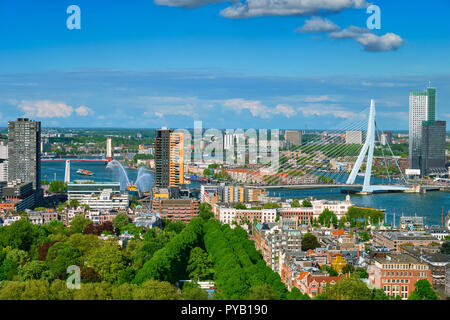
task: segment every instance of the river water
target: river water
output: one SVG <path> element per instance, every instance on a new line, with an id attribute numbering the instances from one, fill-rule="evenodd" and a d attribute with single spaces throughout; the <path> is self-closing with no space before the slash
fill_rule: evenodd
<path id="1" fill-rule="evenodd" d="M 431 225 L 441 225 L 441 213 L 444 212 L 444 219 L 450 209 L 450 193 L 438 192 L 429 192 L 425 194 L 397 193 L 389 193 L 369 195 L 351 195 L 351 200 L 355 205 L 381 209 L 386 209 L 387 215 L 387 222 L 392 223 L 395 211 L 397 225 L 398 225 L 401 214 L 408 215 L 424 216 L 426 224 Z M 114 171 L 106 168 L 105 163 L 79 162 L 71 162 L 71 181 L 87 179 L 99 182 L 104 182 L 119 181 Z M 340 200 L 345 200 L 345 194 L 342 194 L 340 188 L 331 188 L 329 189 L 270 189 L 267 191 L 269 196 L 276 196 L 285 199 L 313 197 L 317 199 Z M 56 180 L 64 180 L 65 166 L 65 162 L 43 161 L 41 167 L 41 179 L 52 181 L 56 173 Z M 125 168 L 130 181 L 136 181 L 138 170 Z M 94 173 L 94 177 L 88 177 L 80 175 L 75 172 L 79 169 L 85 169 Z M 199 182 L 193 182 L 191 187 L 198 188 Z M 356 183 L 362 183 L 362 178 L 358 177 Z M 378 183 L 375 178 L 373 183 Z"/>

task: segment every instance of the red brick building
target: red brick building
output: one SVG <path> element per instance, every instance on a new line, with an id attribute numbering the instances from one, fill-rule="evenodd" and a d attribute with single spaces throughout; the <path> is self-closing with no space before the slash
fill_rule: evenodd
<path id="1" fill-rule="evenodd" d="M 372 264 L 368 267 L 369 279 L 370 285 L 375 288 L 383 289 L 387 296 L 400 296 L 405 301 L 414 290 L 414 284 L 421 279 L 426 279 L 432 284 L 431 270 L 427 264 L 406 254 L 398 253 L 389 253 L 384 257 L 375 257 Z"/>
<path id="2" fill-rule="evenodd" d="M 172 221 L 180 221 L 189 222 L 193 218 L 199 216 L 199 209 L 200 201 L 196 200 L 184 199 L 153 199 L 152 208 L 154 212 L 159 212 L 161 219 L 166 219 Z"/>

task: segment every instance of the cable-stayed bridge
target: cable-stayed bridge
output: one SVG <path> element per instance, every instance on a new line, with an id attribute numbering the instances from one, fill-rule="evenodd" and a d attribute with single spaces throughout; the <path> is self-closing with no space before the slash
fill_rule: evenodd
<path id="1" fill-rule="evenodd" d="M 411 190 L 400 166 L 400 157 L 395 156 L 388 140 L 383 144 L 376 145 L 376 140 L 381 141 L 381 133 L 376 123 L 375 101 L 371 100 L 370 108 L 357 115 L 356 119 L 349 119 L 345 124 L 339 124 L 340 128 L 313 137 L 300 146 L 297 146 L 286 151 L 281 151 L 278 172 L 280 174 L 304 177 L 315 177 L 316 181 L 312 183 L 302 183 L 286 185 L 282 187 L 311 188 L 342 188 L 361 193 L 392 192 L 402 192 Z M 347 134 L 354 134 L 359 137 L 360 142 L 349 141 Z M 280 185 L 269 179 L 265 188 L 275 188 Z M 373 162 L 376 152 L 376 163 Z"/>

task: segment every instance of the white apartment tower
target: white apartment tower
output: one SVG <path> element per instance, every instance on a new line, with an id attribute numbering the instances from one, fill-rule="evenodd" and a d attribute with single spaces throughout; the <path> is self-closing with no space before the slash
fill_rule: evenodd
<path id="1" fill-rule="evenodd" d="M 417 90 L 411 90 L 409 100 L 409 169 L 420 169 L 421 167 L 420 162 L 422 134 L 422 126 L 424 121 L 435 121 L 436 117 L 436 89 L 428 87 L 425 91 Z"/>

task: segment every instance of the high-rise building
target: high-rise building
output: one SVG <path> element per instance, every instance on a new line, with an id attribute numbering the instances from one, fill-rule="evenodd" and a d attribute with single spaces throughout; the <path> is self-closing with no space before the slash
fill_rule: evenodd
<path id="1" fill-rule="evenodd" d="M 424 121 L 422 125 L 421 150 L 421 154 L 419 160 L 420 167 L 422 175 L 438 174 L 448 173 L 445 167 L 446 161 L 445 151 L 446 141 L 446 121 Z"/>
<path id="2" fill-rule="evenodd" d="M 3 143 L 5 142 L 1 141 L 0 142 L 0 182 L 4 182 L 8 181 L 8 146 Z"/>
<path id="3" fill-rule="evenodd" d="M 174 187 L 184 183 L 184 138 L 183 133 L 175 132 L 164 127 L 164 128 L 157 130 L 155 141 L 155 187 L 161 188 Z"/>
<path id="4" fill-rule="evenodd" d="M 286 142 L 288 145 L 289 146 L 298 146 L 302 144 L 302 135 L 301 131 L 295 130 L 286 130 L 285 133 L 284 137 Z"/>
<path id="5" fill-rule="evenodd" d="M 109 162 L 112 161 L 112 140 L 109 136 L 107 139 L 106 152 L 107 161 Z"/>
<path id="6" fill-rule="evenodd" d="M 436 89 L 428 87 L 425 91 L 417 90 L 411 90 L 409 100 L 409 169 L 421 169 L 420 160 L 421 154 L 422 132 L 422 125 L 423 121 L 435 121 L 436 115 Z"/>
<path id="7" fill-rule="evenodd" d="M 392 142 L 392 133 L 390 132 L 385 132 L 380 135 L 380 141 L 381 145 L 385 146 L 386 145 L 390 145 Z"/>
<path id="8" fill-rule="evenodd" d="M 10 121 L 8 124 L 8 155 L 9 159 L 8 174 L 8 181 L 20 180 L 24 182 L 31 182 L 34 190 L 40 191 L 40 187 L 41 163 L 40 159 L 41 155 L 41 122 L 37 121 L 32 121 L 27 118 L 18 118 L 17 121 Z"/>
<path id="9" fill-rule="evenodd" d="M 363 132 L 361 131 L 347 131 L 346 134 L 345 141 L 346 139 L 346 144 L 357 144 L 362 145 L 363 143 Z"/>

